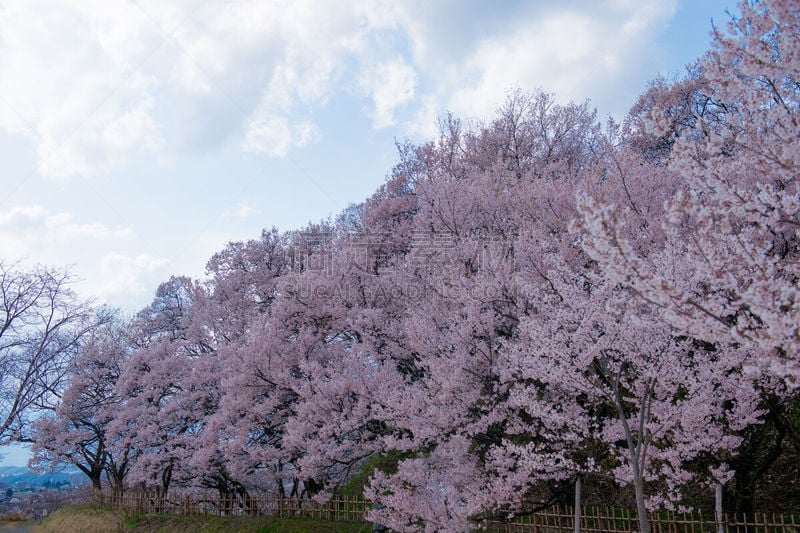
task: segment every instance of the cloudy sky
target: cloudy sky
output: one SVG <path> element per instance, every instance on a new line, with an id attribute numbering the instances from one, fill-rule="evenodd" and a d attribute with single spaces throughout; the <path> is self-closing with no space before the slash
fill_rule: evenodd
<path id="1" fill-rule="evenodd" d="M 711 21 L 724 25 L 730 0 L 613 0 L 475 1 L 471 0 L 247 1 L 66 0 L 53 2 L 13 0 L 0 6 L 0 234 L 0 258 L 72 267 L 82 280 L 78 291 L 132 311 L 148 302 L 157 284 L 173 273 L 202 276 L 206 259 L 228 241 L 256 237 L 264 226 L 290 229 L 335 214 L 350 203 L 363 200 L 380 185 L 396 159 L 394 139 L 422 140 L 436 133 L 437 117 L 449 110 L 462 117 L 489 117 L 511 87 L 556 92 L 560 101 L 590 99 L 601 115 L 621 116 L 650 78 L 675 73 L 708 47 Z"/>

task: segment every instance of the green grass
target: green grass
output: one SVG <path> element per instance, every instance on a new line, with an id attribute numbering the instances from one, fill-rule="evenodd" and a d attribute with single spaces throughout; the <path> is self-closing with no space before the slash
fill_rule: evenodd
<path id="1" fill-rule="evenodd" d="M 143 515 L 141 513 L 135 512 L 125 521 L 125 525 L 127 529 L 132 530 L 137 528 L 141 520 Z"/>
<path id="2" fill-rule="evenodd" d="M 350 522 L 337 522 L 306 518 L 224 517 L 195 517 L 164 515 L 144 515 L 130 531 L 153 533 L 164 533 L 182 531 L 193 531 L 213 533 L 222 533 L 230 531 L 260 533 L 305 533 L 309 532 L 330 533 L 366 533 L 372 531 L 371 524 Z"/>
<path id="3" fill-rule="evenodd" d="M 256 533 L 367 533 L 372 532 L 372 524 L 362 522 L 330 521 L 300 517 L 290 518 L 248 517 L 184 516 L 136 513 L 84 505 L 64 507 L 53 513 L 34 529 L 37 533 L 86 532 L 102 532 L 117 533 L 126 532 L 149 533 L 197 532 L 214 533 L 237 532 Z"/>

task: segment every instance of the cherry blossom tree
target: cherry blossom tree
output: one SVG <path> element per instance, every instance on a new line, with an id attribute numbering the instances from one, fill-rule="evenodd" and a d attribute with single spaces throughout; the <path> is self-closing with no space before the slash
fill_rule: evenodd
<path id="1" fill-rule="evenodd" d="M 264 230 L 259 238 L 244 242 L 231 242 L 221 251 L 215 254 L 208 262 L 206 268 L 210 278 L 207 291 L 209 295 L 203 306 L 198 306 L 197 311 L 206 315 L 198 318 L 198 322 L 206 324 L 214 333 L 218 343 L 233 343 L 243 336 L 257 317 L 266 315 L 275 299 L 279 297 L 277 286 L 280 277 L 288 273 L 291 266 L 291 260 L 287 238 L 279 233 L 277 229 L 273 228 L 268 231 Z"/>
<path id="2" fill-rule="evenodd" d="M 43 416 L 33 423 L 31 467 L 38 471 L 51 470 L 64 463 L 72 464 L 88 476 L 95 491 L 100 491 L 104 472 L 116 490 L 121 490 L 129 467 L 128 450 L 112 451 L 107 433 L 108 424 L 116 415 L 122 401 L 115 389 L 131 349 L 123 320 L 116 316 L 101 327 L 95 330 L 85 342 L 70 366 L 66 379 L 66 388 L 52 416 Z"/>
<path id="3" fill-rule="evenodd" d="M 660 249 L 644 254 L 630 236 L 627 209 L 619 203 L 615 208 L 588 195 L 581 197 L 585 249 L 600 263 L 610 278 L 631 287 L 640 297 L 661 308 L 660 317 L 683 333 L 717 344 L 740 343 L 754 354 L 743 362 L 751 376 L 769 374 L 779 380 L 764 377 L 760 386 L 764 428 L 750 427 L 734 461 L 736 485 L 735 510 L 752 513 L 754 484 L 778 456 L 783 438 L 797 434 L 797 426 L 784 416 L 798 383 L 798 285 L 797 250 L 799 217 L 797 180 L 798 92 L 798 12 L 789 2 L 767 1 L 753 4 L 741 3 L 741 14 L 730 22 L 727 33 L 716 31 L 713 48 L 698 65 L 698 76 L 689 83 L 703 90 L 702 106 L 675 122 L 676 87 L 686 86 L 687 81 L 656 93 L 639 124 L 640 136 L 663 139 L 670 149 L 663 151 L 663 164 L 675 178 L 676 193 L 667 204 L 668 215 L 661 221 L 666 238 Z"/>
<path id="4" fill-rule="evenodd" d="M 130 454 L 130 481 L 155 487 L 166 493 L 173 480 L 185 484 L 202 481 L 204 472 L 213 472 L 208 464 L 200 473 L 192 468 L 206 417 L 215 411 L 219 395 L 219 369 L 215 351 L 215 341 L 209 331 L 195 319 L 206 296 L 204 288 L 187 277 L 173 277 L 158 288 L 153 303 L 138 313 L 132 324 L 137 346 L 129 358 L 116 385 L 116 391 L 124 400 L 108 428 L 112 441 L 111 450 L 127 450 Z"/>
<path id="5" fill-rule="evenodd" d="M 609 473 L 620 482 L 634 485 L 641 531 L 648 531 L 648 510 L 682 501 L 679 489 L 687 482 L 700 483 L 713 477 L 728 481 L 731 465 L 725 462 L 741 443 L 740 431 L 759 420 L 758 395 L 753 383 L 741 376 L 741 365 L 749 354 L 731 347 L 712 347 L 676 336 L 644 305 L 632 305 L 628 296 L 610 286 L 592 285 L 588 290 L 563 268 L 549 276 L 558 293 L 551 296 L 554 306 L 540 305 L 540 311 L 521 326 L 527 340 L 517 346 L 523 352 L 511 357 L 513 403 L 527 415 L 522 420 L 536 419 L 554 432 L 562 431 L 561 442 L 569 442 L 570 435 L 579 442 L 599 437 L 614 468 Z M 693 471 L 695 459 L 710 462 L 705 473 Z M 666 490 L 647 490 L 659 480 L 666 485 Z M 523 432 L 526 427 L 519 425 L 517 431 Z M 529 461 L 536 462 L 536 454 Z"/>
<path id="6" fill-rule="evenodd" d="M 468 529 L 474 520 L 523 508 L 525 497 L 549 480 L 563 483 L 582 474 L 608 477 L 633 486 L 644 530 L 648 530 L 646 507 L 675 505 L 685 484 L 730 476 L 727 459 L 740 442 L 735 432 L 759 421 L 751 380 L 741 378 L 741 364 L 752 353 L 731 343 L 707 344 L 674 332 L 648 309 L 628 303 L 629 295 L 601 276 L 568 226 L 578 212 L 573 194 L 580 187 L 597 197 L 627 206 L 625 235 L 641 255 L 661 250 L 668 236 L 657 222 L 666 216 L 664 202 L 676 188 L 676 175 L 627 140 L 625 126 L 610 124 L 603 136 L 579 107 L 560 108 L 541 96 L 516 100 L 514 96 L 491 126 L 467 130 L 450 118 L 440 142 L 416 149 L 414 189 L 418 207 L 413 217 L 407 267 L 392 273 L 424 286 L 424 298 L 406 301 L 403 325 L 414 371 L 402 389 L 384 399 L 383 422 L 391 429 L 384 446 L 406 453 L 395 474 L 377 473 L 368 494 L 385 507 L 372 516 L 395 529 Z M 550 139 L 562 139 L 568 146 L 548 145 Z M 585 137 L 566 135 L 576 127 Z"/>
<path id="7" fill-rule="evenodd" d="M 498 481 L 499 466 L 515 462 L 502 448 L 509 429 L 509 383 L 501 379 L 503 355 L 519 342 L 519 324 L 533 310 L 529 290 L 536 290 L 546 281 L 536 271 L 546 272 L 547 258 L 564 253 L 574 256 L 567 230 L 571 209 L 569 192 L 594 153 L 597 131 L 587 106 L 557 106 L 549 95 L 512 94 L 494 123 L 469 129 L 450 117 L 439 141 L 412 152 L 415 161 L 405 166 L 416 169 L 414 189 L 418 204 L 406 266 L 393 274 L 415 289 L 402 296 L 407 310 L 403 320 L 410 370 L 402 390 L 385 395 L 383 421 L 392 431 L 383 439 L 387 448 L 401 451 L 410 458 L 400 461 L 396 475 L 377 473 L 368 494 L 384 507 L 372 513 L 375 520 L 400 530 L 468 529 L 473 521 L 519 502 L 519 491 L 514 495 Z M 532 476 L 523 489 L 528 490 L 535 480 Z"/>
<path id="8" fill-rule="evenodd" d="M 222 389 L 237 393 L 223 396 L 217 425 L 227 429 L 219 433 L 228 456 L 237 458 L 232 465 L 237 475 L 257 484 L 257 478 L 274 480 L 269 487 L 284 492 L 289 484 L 293 494 L 315 494 L 343 483 L 353 471 L 354 466 L 374 451 L 376 426 L 372 400 L 386 388 L 402 383 L 386 381 L 396 374 L 393 366 L 383 366 L 382 354 L 398 326 L 388 315 L 393 304 L 379 287 L 375 271 L 388 256 L 375 251 L 388 244 L 383 235 L 343 232 L 337 228 L 312 226 L 294 235 L 290 251 L 293 271 L 277 280 L 276 297 L 265 313 L 254 317 L 242 342 L 223 348 L 225 382 Z"/>
<path id="9" fill-rule="evenodd" d="M 606 207 L 587 196 L 581 196 L 586 251 L 604 266 L 608 275 L 631 287 L 642 297 L 661 308 L 664 320 L 690 335 L 711 341 L 744 342 L 758 350 L 757 359 L 748 363 L 752 369 L 765 368 L 795 388 L 800 374 L 798 359 L 798 235 L 800 209 L 797 177 L 800 154 L 796 140 L 800 131 L 798 77 L 800 69 L 797 9 L 789 1 L 742 2 L 741 15 L 730 23 L 728 33 L 716 32 L 713 48 L 701 63 L 705 84 L 712 99 L 725 109 L 725 116 L 711 122 L 702 116 L 691 122 L 691 128 L 675 128 L 658 105 L 650 112 L 650 130 L 656 135 L 671 135 L 674 142 L 668 166 L 681 182 L 663 225 L 669 238 L 662 253 L 647 256 L 637 253 L 631 241 L 623 236 L 619 210 Z M 666 257 L 678 258 L 687 265 L 676 280 L 674 273 L 658 266 L 672 264 Z"/>

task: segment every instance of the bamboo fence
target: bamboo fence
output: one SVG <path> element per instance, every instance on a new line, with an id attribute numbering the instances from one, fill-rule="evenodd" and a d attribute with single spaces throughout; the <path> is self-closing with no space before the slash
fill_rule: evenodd
<path id="1" fill-rule="evenodd" d="M 181 492 L 163 495 L 152 492 L 133 490 L 123 493 L 104 493 L 99 496 L 100 504 L 141 513 L 154 513 L 184 515 L 303 517 L 335 521 L 366 522 L 366 514 L 372 507 L 371 502 L 357 497 L 336 496 L 323 503 L 306 499 L 282 497 L 272 494 L 262 494 L 243 496 L 231 495 L 225 496 L 209 493 Z M 725 533 L 800 533 L 800 515 L 757 513 L 751 516 L 725 516 L 721 524 L 711 515 L 700 512 L 676 513 L 663 511 L 650 515 L 652 533 L 716 533 L 721 525 Z M 505 520 L 484 520 L 476 523 L 476 529 L 497 533 L 558 533 L 574 531 L 574 514 L 570 507 L 557 507 L 519 516 L 510 516 Z M 636 513 L 615 508 L 583 507 L 580 516 L 580 531 L 586 533 L 624 533 L 638 531 L 639 526 Z"/>
<path id="2" fill-rule="evenodd" d="M 201 515 L 236 516 L 304 517 L 335 521 L 366 521 L 365 514 L 371 507 L 371 503 L 363 499 L 344 496 L 339 496 L 322 503 L 307 499 L 284 497 L 268 494 L 247 495 L 243 497 L 238 495 L 221 496 L 216 494 L 187 492 L 183 493 L 173 493 L 165 495 L 146 491 L 129 491 L 122 494 L 114 493 L 103 493 L 100 497 L 100 504 L 142 513 L 172 514 L 191 516 Z"/>
<path id="3" fill-rule="evenodd" d="M 738 516 L 724 515 L 721 525 L 714 516 L 698 512 L 679 513 L 662 511 L 650 514 L 650 525 L 652 533 L 716 533 L 720 525 L 726 533 L 800 533 L 800 516 L 793 514 L 789 515 L 762 513 Z M 499 533 L 557 533 L 574 531 L 574 513 L 572 508 L 556 506 L 552 508 L 527 515 L 513 517 L 506 521 L 485 521 L 480 525 L 488 531 Z M 580 532 L 585 533 L 612 533 L 635 532 L 639 530 L 637 513 L 619 509 L 595 507 L 586 507 L 581 509 L 580 522 Z"/>

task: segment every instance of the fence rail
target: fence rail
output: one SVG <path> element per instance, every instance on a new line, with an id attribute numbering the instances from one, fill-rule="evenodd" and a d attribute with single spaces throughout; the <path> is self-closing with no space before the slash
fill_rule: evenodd
<path id="1" fill-rule="evenodd" d="M 793 514 L 789 515 L 760 513 L 739 516 L 727 515 L 723 517 L 722 524 L 718 523 L 713 514 L 709 515 L 701 512 L 678 513 L 668 512 L 658 512 L 650 515 L 650 525 L 652 533 L 716 533 L 720 524 L 726 533 L 800 533 L 800 516 Z M 574 531 L 574 514 L 572 509 L 555 507 L 532 514 L 516 517 L 507 522 L 495 521 L 485 521 L 482 525 L 486 530 L 496 533 L 557 533 Z M 619 509 L 592 507 L 581 508 L 580 529 L 581 533 L 620 533 L 635 532 L 639 530 L 637 513 Z"/>
<path id="2" fill-rule="evenodd" d="M 174 493 L 166 495 L 142 491 L 130 491 L 125 493 L 104 493 L 99 496 L 100 504 L 137 512 L 188 515 L 297 517 L 315 518 L 334 521 L 366 522 L 366 514 L 372 507 L 372 503 L 360 498 L 337 496 L 322 504 L 308 499 L 282 497 L 272 494 L 263 494 L 243 496 L 221 496 L 209 493 Z M 570 533 L 574 531 L 574 511 L 567 507 L 555 507 L 531 514 L 513 517 L 506 521 L 486 520 L 475 525 L 481 529 L 494 533 Z M 756 513 L 752 516 L 725 516 L 721 525 L 726 533 L 800 533 L 800 515 Z M 637 513 L 613 508 L 586 507 L 581 509 L 580 531 L 586 533 L 624 533 L 639 531 Z M 650 516 L 652 533 L 717 533 L 719 525 L 714 517 L 701 512 L 687 513 L 657 512 Z"/>
<path id="3" fill-rule="evenodd" d="M 185 515 L 297 517 L 316 518 L 335 521 L 365 521 L 365 514 L 371 507 L 371 503 L 363 499 L 340 496 L 323 503 L 319 503 L 308 499 L 282 497 L 275 495 L 265 494 L 242 496 L 235 495 L 221 496 L 214 494 L 190 493 L 176 493 L 164 495 L 152 492 L 130 491 L 122 494 L 114 493 L 104 493 L 99 496 L 99 504 L 144 513 L 153 513 Z"/>

